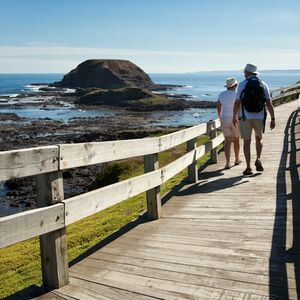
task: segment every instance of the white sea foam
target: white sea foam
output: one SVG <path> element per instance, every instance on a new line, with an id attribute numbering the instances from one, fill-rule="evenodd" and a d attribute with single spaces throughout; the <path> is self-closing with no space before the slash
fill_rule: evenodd
<path id="1" fill-rule="evenodd" d="M 0 97 L 7 97 L 14 98 L 18 96 L 20 94 L 1 94 Z"/>
<path id="2" fill-rule="evenodd" d="M 36 92 L 38 92 L 40 88 L 48 87 L 48 85 L 29 85 L 31 84 L 25 86 L 25 87 L 30 90 Z"/>
<path id="3" fill-rule="evenodd" d="M 66 88 L 65 93 L 75 93 L 76 91 L 76 89 Z"/>
<path id="4" fill-rule="evenodd" d="M 45 97 L 38 97 L 33 96 L 33 97 L 15 98 L 11 98 L 5 101 L 0 101 L 0 105 L 4 105 L 11 104 L 11 105 L 16 104 L 29 104 L 44 103 L 48 100 L 50 100 L 56 97 L 51 96 Z"/>

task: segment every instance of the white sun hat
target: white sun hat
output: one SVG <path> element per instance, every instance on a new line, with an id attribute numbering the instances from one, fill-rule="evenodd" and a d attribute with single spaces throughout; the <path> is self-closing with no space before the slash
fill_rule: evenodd
<path id="1" fill-rule="evenodd" d="M 257 66 L 252 64 L 247 64 L 244 69 L 244 72 L 248 72 L 254 74 L 259 74 L 259 72 L 257 70 Z"/>
<path id="2" fill-rule="evenodd" d="M 231 77 L 229 78 L 227 78 L 226 83 L 224 86 L 224 87 L 229 88 L 233 86 L 238 84 L 237 80 L 235 79 L 237 78 Z"/>

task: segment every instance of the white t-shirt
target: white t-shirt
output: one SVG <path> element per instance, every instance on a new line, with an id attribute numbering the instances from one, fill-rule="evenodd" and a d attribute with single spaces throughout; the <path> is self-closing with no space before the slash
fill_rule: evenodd
<path id="1" fill-rule="evenodd" d="M 258 112 L 259 113 L 249 112 L 244 108 L 245 118 L 248 119 L 254 119 L 263 120 L 264 118 L 264 111 Z M 237 100 L 240 100 L 240 97 L 242 92 L 245 88 L 246 86 L 247 80 L 257 80 L 257 76 L 253 76 L 239 83 L 237 91 L 237 97 L 236 95 Z M 262 85 L 263 85 L 265 97 L 267 100 L 268 101 L 272 101 L 271 98 L 269 89 L 266 83 L 262 81 L 261 80 Z M 239 117 L 242 117 L 242 106 L 239 113 Z"/>
<path id="2" fill-rule="evenodd" d="M 221 104 L 221 121 L 224 121 L 228 119 L 232 120 L 233 114 L 233 109 L 234 103 L 236 99 L 236 94 L 235 90 L 226 90 L 219 94 L 218 100 Z"/>

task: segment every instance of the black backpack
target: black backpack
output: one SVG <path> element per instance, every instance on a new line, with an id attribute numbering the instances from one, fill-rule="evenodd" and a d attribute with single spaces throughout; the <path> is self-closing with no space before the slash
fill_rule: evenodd
<path id="1" fill-rule="evenodd" d="M 263 111 L 265 107 L 266 100 L 264 92 L 264 88 L 262 83 L 259 79 L 255 77 L 255 78 L 252 77 L 248 79 L 244 90 L 242 91 L 241 96 L 241 101 L 242 107 L 243 117 L 245 120 L 244 113 L 244 109 L 245 109 L 249 112 L 254 112 L 254 113 Z"/>

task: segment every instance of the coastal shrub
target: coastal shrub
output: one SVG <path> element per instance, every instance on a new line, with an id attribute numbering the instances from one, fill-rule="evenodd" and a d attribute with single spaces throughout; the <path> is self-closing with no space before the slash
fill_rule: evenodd
<path id="1" fill-rule="evenodd" d="M 283 97 L 273 100 L 273 106 L 275 107 L 282 104 L 291 102 L 292 101 L 297 100 L 299 95 L 300 94 L 293 94 L 295 95 L 291 95 L 284 97 Z"/>
<path id="2" fill-rule="evenodd" d="M 103 171 L 98 174 L 95 180 L 91 185 L 92 189 L 96 188 L 100 188 L 120 181 L 137 175 L 137 173 L 142 174 L 142 170 L 141 170 L 137 172 L 137 170 L 141 169 L 142 164 L 141 160 L 126 160 L 118 162 L 107 163 L 103 169 Z"/>

